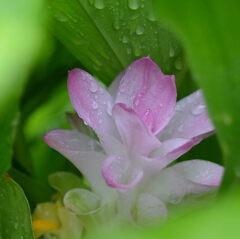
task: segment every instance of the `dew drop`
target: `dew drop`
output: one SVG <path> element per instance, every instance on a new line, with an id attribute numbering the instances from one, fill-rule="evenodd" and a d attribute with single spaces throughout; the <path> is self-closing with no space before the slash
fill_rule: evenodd
<path id="1" fill-rule="evenodd" d="M 92 93 L 93 93 L 97 92 L 98 88 L 97 82 L 96 84 L 94 81 L 91 81 L 90 84 L 90 88 L 89 88 Z"/>
<path id="2" fill-rule="evenodd" d="M 139 7 L 139 0 L 128 0 L 128 7 L 133 10 L 137 10 Z"/>
<path id="3" fill-rule="evenodd" d="M 175 53 L 175 51 L 173 47 L 171 46 L 170 45 L 169 52 L 169 57 L 172 57 L 170 58 L 174 57 Z"/>
<path id="4" fill-rule="evenodd" d="M 17 224 L 19 223 L 15 223 L 14 226 L 14 227 L 17 231 L 19 225 Z"/>
<path id="5" fill-rule="evenodd" d="M 100 9 L 104 9 L 105 7 L 104 0 L 95 0 L 94 4 L 95 8 Z"/>
<path id="6" fill-rule="evenodd" d="M 115 30 L 119 30 L 120 29 L 120 25 L 119 20 L 115 20 L 113 23 L 113 27 Z"/>
<path id="7" fill-rule="evenodd" d="M 91 5 L 94 3 L 94 0 L 88 0 Z"/>
<path id="8" fill-rule="evenodd" d="M 143 94 L 141 91 L 135 98 L 133 103 L 134 103 L 135 106 L 138 106 L 140 102 L 141 98 L 142 100 Z M 150 111 L 145 111 L 148 112 Z"/>
<path id="9" fill-rule="evenodd" d="M 182 61 L 179 57 L 175 62 L 174 65 L 177 70 L 181 70 L 183 66 L 182 65 Z"/>
<path id="10" fill-rule="evenodd" d="M 141 54 L 141 50 L 139 46 L 135 45 L 134 54 L 136 57 L 140 56 Z"/>
<path id="11" fill-rule="evenodd" d="M 98 105 L 96 101 L 93 101 L 92 106 L 94 110 L 98 109 Z"/>
<path id="12" fill-rule="evenodd" d="M 142 35 L 144 32 L 144 27 L 142 25 L 138 25 L 136 29 L 136 34 L 138 35 Z"/>
<path id="13" fill-rule="evenodd" d="M 177 129 L 179 133 L 183 132 L 183 125 L 181 125 L 183 124 L 179 125 L 178 129 Z"/>
<path id="14" fill-rule="evenodd" d="M 148 127 L 148 128 L 153 129 L 154 119 L 153 112 L 149 107 L 144 113 L 142 117 L 142 119 Z"/>
<path id="15" fill-rule="evenodd" d="M 132 52 L 132 50 L 129 46 L 126 50 L 128 55 L 130 55 Z"/>
<path id="16" fill-rule="evenodd" d="M 61 12 L 57 12 L 56 11 L 55 16 L 60 22 L 67 22 L 68 21 L 68 17 L 64 14 Z"/>
<path id="17" fill-rule="evenodd" d="M 124 43 L 127 43 L 128 42 L 128 38 L 125 34 L 122 39 L 123 44 Z"/>
<path id="18" fill-rule="evenodd" d="M 137 19 L 140 15 L 138 12 L 136 12 L 130 16 L 130 18 L 132 21 Z"/>
<path id="19" fill-rule="evenodd" d="M 157 20 L 155 15 L 153 11 L 152 10 L 148 12 L 147 19 L 150 21 L 156 21 Z"/>
<path id="20" fill-rule="evenodd" d="M 201 114 L 205 111 L 206 106 L 204 105 L 198 105 L 197 107 L 192 110 L 192 114 L 196 116 L 197 116 Z"/>
<path id="21" fill-rule="evenodd" d="M 106 110 L 109 115 L 112 116 L 112 106 L 110 102 L 109 103 L 108 101 Z"/>
<path id="22" fill-rule="evenodd" d="M 151 110 L 149 109 L 147 109 L 144 114 L 144 117 L 150 116 L 149 115 L 151 112 Z"/>

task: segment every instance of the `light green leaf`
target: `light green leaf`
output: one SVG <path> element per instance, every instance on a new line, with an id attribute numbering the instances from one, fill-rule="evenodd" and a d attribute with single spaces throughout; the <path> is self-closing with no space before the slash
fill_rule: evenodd
<path id="1" fill-rule="evenodd" d="M 22 190 L 13 180 L 3 175 L 0 179 L 0 239 L 34 239 L 31 226 L 31 221 L 30 210 L 26 199 L 24 194 Z"/>
<path id="2" fill-rule="evenodd" d="M 101 203 L 100 199 L 97 194 L 85 189 L 75 188 L 76 189 L 72 189 L 65 194 L 64 199 L 64 205 L 69 209 L 75 213 L 79 215 L 87 215 L 95 213 L 96 211 L 100 209 Z"/>
<path id="3" fill-rule="evenodd" d="M 69 172 L 65 172 L 61 171 L 63 172 L 57 172 L 49 176 L 48 179 L 50 186 L 59 192 L 63 195 L 68 191 L 71 189 L 76 188 L 83 188 L 83 181 L 81 178 L 74 174 Z"/>
<path id="4" fill-rule="evenodd" d="M 240 153 L 239 141 L 240 129 L 240 102 L 239 98 L 240 90 L 240 80 L 239 82 L 240 70 L 239 64 L 240 48 L 239 9 L 240 5 L 239 1 L 235 0 L 228 2 L 222 0 L 200 1 L 179 1 L 181 0 L 174 1 L 163 0 L 159 1 L 155 1 L 155 7 L 160 17 L 165 19 L 179 35 L 185 46 L 187 53 L 188 61 L 194 76 L 200 86 L 204 91 L 209 108 L 210 113 L 216 126 L 225 159 L 226 173 L 223 185 L 227 187 L 235 181 L 234 174 L 240 178 L 240 161 L 239 157 Z"/>
<path id="5" fill-rule="evenodd" d="M 239 203 L 240 197 L 239 193 L 232 191 L 229 195 L 216 202 L 215 205 L 208 206 L 192 211 L 184 212 L 177 216 L 170 218 L 168 222 L 162 224 L 157 227 L 146 228 L 139 230 L 135 228 L 134 229 L 126 227 L 116 228 L 106 228 L 102 231 L 102 235 L 93 234 L 93 235 L 88 237 L 88 239 L 96 239 L 112 238 L 119 239 L 123 238 L 128 239 L 154 239 L 158 238 L 171 239 L 199 239 L 206 238 L 217 239 L 236 238 L 240 234 L 239 223 L 240 204 Z"/>
<path id="6" fill-rule="evenodd" d="M 53 24 L 53 32 L 64 44 L 80 61 L 85 68 L 93 74 L 96 74 L 103 82 L 108 83 L 112 81 L 120 71 L 136 58 L 149 55 L 157 62 L 165 73 L 181 72 L 185 72 L 184 60 L 181 55 L 181 49 L 173 34 L 163 27 L 161 23 L 157 21 L 153 13 L 152 1 L 128 0 L 117 1 L 113 0 L 53 0 L 49 2 L 51 9 L 51 13 L 54 19 Z"/>
<path id="7" fill-rule="evenodd" d="M 15 120 L 18 109 L 18 100 L 24 85 L 24 81 L 29 71 L 30 66 L 34 63 L 31 61 L 35 58 L 42 40 L 42 30 L 40 24 L 41 18 L 39 18 L 39 11 L 41 7 L 41 0 L 36 1 L 26 0 L 9 1 L 5 0 L 0 0 L 0 27 L 1 31 L 0 40 L 0 63 L 1 61 L 0 70 L 0 123 L 1 127 L 0 136 L 1 139 L 0 146 L 1 159 L 0 164 L 0 175 L 10 167 L 10 163 L 12 151 L 13 131 L 16 122 Z"/>

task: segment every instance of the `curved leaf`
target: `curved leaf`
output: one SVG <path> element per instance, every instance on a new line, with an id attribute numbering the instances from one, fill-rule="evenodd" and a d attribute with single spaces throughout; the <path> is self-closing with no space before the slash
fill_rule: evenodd
<path id="1" fill-rule="evenodd" d="M 0 63 L 1 61 L 0 70 L 0 123 L 1 127 L 0 136 L 1 139 L 0 144 L 0 152 L 1 156 L 0 165 L 0 175 L 8 169 L 9 169 L 11 163 L 12 149 L 12 145 L 14 130 L 14 126 L 16 126 L 16 115 L 18 111 L 18 101 L 23 88 L 25 79 L 33 62 L 32 61 L 36 56 L 37 50 L 39 49 L 42 38 L 42 29 L 41 29 L 38 12 L 41 7 L 41 0 L 35 1 L 28 0 L 26 1 L 20 0 L 14 1 L 14 3 L 4 0 L 0 2 L 0 27 L 1 31 L 0 40 Z"/>
<path id="2" fill-rule="evenodd" d="M 30 210 L 27 201 L 23 192 L 21 188 L 12 180 L 6 176 L 2 176 L 0 179 L 0 238 L 19 239 L 34 239 L 31 226 L 31 221 Z"/>
<path id="3" fill-rule="evenodd" d="M 117 1 L 113 0 L 53 0 L 49 2 L 51 9 L 51 13 L 54 18 L 53 32 L 90 72 L 97 75 L 103 82 L 108 83 L 113 80 L 122 69 L 135 59 L 144 56 L 150 55 L 160 66 L 165 73 L 172 73 L 179 70 L 184 71 L 183 66 L 183 61 L 179 45 L 173 34 L 167 29 L 163 27 L 161 23 L 157 21 L 153 13 L 152 1 L 128 0 Z"/>
<path id="4" fill-rule="evenodd" d="M 196 80 L 203 89 L 209 106 L 209 110 L 215 124 L 225 158 L 226 173 L 223 185 L 229 188 L 229 184 L 235 182 L 234 174 L 240 178 L 240 161 L 239 157 L 240 153 L 239 141 L 240 129 L 240 103 L 239 99 L 240 89 L 239 79 L 240 71 L 239 62 L 240 48 L 239 44 L 240 40 L 239 15 L 238 10 L 240 6 L 239 1 L 235 0 L 228 2 L 222 0 L 200 1 L 183 1 L 179 0 L 175 1 L 162 0 L 154 2 L 159 16 L 166 18 L 168 22 L 179 34 L 185 45 L 187 51 L 189 64 L 191 67 Z"/>

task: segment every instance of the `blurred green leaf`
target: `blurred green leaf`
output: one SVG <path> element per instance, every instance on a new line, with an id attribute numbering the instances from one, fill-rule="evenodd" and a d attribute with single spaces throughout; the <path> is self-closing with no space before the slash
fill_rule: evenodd
<path id="1" fill-rule="evenodd" d="M 24 82 L 29 71 L 29 69 L 32 65 L 43 39 L 43 31 L 41 25 L 42 18 L 39 13 L 42 1 L 20 0 L 14 1 L 14 4 L 12 1 L 2 0 L 0 3 L 0 27 L 1 31 L 0 40 L 0 117 L 0 124 L 2 128 L 0 132 L 0 150 L 1 154 L 0 167 L 0 175 L 10 167 L 10 163 L 12 152 L 12 144 L 14 133 L 14 125 L 16 125 L 16 115 L 18 111 L 18 101 L 21 93 L 24 86 Z"/>
<path id="2" fill-rule="evenodd" d="M 225 179 L 223 184 L 224 188 L 229 188 L 229 184 L 231 184 L 235 181 L 234 174 L 240 177 L 240 149 L 239 145 L 240 125 L 240 103 L 239 99 L 240 89 L 240 83 L 239 79 L 240 71 L 239 63 L 240 49 L 239 9 L 240 5 L 239 1 L 235 0 L 228 2 L 222 0 L 200 1 L 172 1 L 162 0 L 160 1 L 155 1 L 155 8 L 161 18 L 165 18 L 168 24 L 178 33 L 186 48 L 189 64 L 195 78 L 204 91 L 209 108 L 210 113 L 217 128 L 217 131 L 224 155 L 226 170 Z"/>
<path id="3" fill-rule="evenodd" d="M 53 174 L 51 174 L 48 178 L 49 183 L 51 187 L 58 191 L 63 197 L 65 193 L 71 189 L 76 188 L 84 188 L 83 181 L 81 178 L 74 174 L 69 172 L 65 172 L 61 171 L 63 172 L 57 172 Z"/>
<path id="4" fill-rule="evenodd" d="M 47 181 L 48 175 L 57 171 L 68 170 L 73 167 L 69 161 L 60 154 L 54 150 L 48 147 L 46 143 L 43 141 L 42 136 L 47 132 L 55 128 L 70 128 L 70 126 L 67 122 L 67 120 L 65 112 L 72 111 L 72 107 L 70 103 L 65 82 L 61 82 L 54 90 L 45 103 L 38 106 L 28 117 L 25 122 L 25 134 L 28 144 L 32 158 L 34 173 L 35 177 L 39 179 L 43 183 L 48 183 Z"/>
<path id="5" fill-rule="evenodd" d="M 11 179 L 7 177 L 3 176 L 0 179 L 0 238 L 7 239 L 34 239 L 31 226 L 31 221 L 30 210 L 27 201 L 23 192 L 21 188 Z"/>
<path id="6" fill-rule="evenodd" d="M 136 0 L 133 4 L 127 0 L 118 1 L 112 0 L 102 0 L 98 1 L 86 0 L 54 0 L 49 2 L 51 13 L 53 17 L 53 32 L 64 44 L 80 61 L 86 69 L 92 73 L 97 75 L 103 82 L 108 83 L 112 81 L 120 71 L 136 58 L 149 55 L 157 62 L 165 73 L 172 73 L 177 72 L 184 75 L 186 68 L 181 49 L 173 34 L 167 29 L 162 27 L 162 24 L 156 20 L 153 11 L 152 0 L 143 2 Z"/>
<path id="7" fill-rule="evenodd" d="M 137 228 L 131 229 L 126 226 L 119 228 L 103 228 L 102 235 L 94 233 L 89 239 L 97 238 L 99 239 L 110 238 L 121 239 L 119 238 L 132 239 L 153 239 L 157 238 L 172 239 L 180 238 L 181 239 L 198 239 L 207 238 L 216 239 L 237 238 L 240 233 L 239 222 L 240 203 L 239 205 L 240 196 L 239 193 L 232 191 L 227 197 L 223 197 L 213 205 L 203 207 L 185 212 L 171 218 L 165 223 L 154 228 L 137 229 Z"/>
<path id="8" fill-rule="evenodd" d="M 64 47 L 64 46 L 54 39 L 49 37 L 48 41 L 45 43 L 44 47 L 41 52 L 41 57 L 38 61 L 36 66 L 33 70 L 30 75 L 24 92 L 21 101 L 20 109 L 21 110 L 23 124 L 30 114 L 35 112 L 38 108 L 40 106 L 47 102 L 55 93 L 56 89 L 66 81 L 67 73 L 68 70 L 80 65 L 79 63 Z M 63 85 L 66 87 L 66 84 Z"/>
<path id="9" fill-rule="evenodd" d="M 31 175 L 33 175 L 33 168 L 32 161 L 29 148 L 26 141 L 23 130 L 23 127 L 21 123 L 19 122 L 17 128 L 16 126 L 16 131 L 15 138 L 13 146 L 14 153 L 13 154 L 13 164 L 17 164 L 19 168 L 23 169 L 21 170 Z"/>

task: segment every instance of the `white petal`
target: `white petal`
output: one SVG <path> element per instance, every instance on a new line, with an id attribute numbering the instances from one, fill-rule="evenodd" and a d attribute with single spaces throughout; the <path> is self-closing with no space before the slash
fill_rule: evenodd
<path id="1" fill-rule="evenodd" d="M 194 166 L 190 163 L 184 162 L 162 170 L 154 177 L 147 187 L 146 193 L 147 192 L 161 199 L 164 203 L 170 202 L 174 203 L 180 202 L 183 197 L 188 194 L 200 194 L 208 192 L 214 189 L 216 185 L 216 181 L 212 181 L 213 177 L 209 180 L 207 179 L 205 183 L 203 183 L 202 175 L 204 175 L 204 171 L 193 169 Z M 197 161 L 201 161 L 205 164 L 209 166 L 210 164 L 215 168 L 216 164 L 209 162 L 201 160 L 195 160 Z M 222 166 L 217 165 L 217 173 L 220 177 L 222 171 L 218 168 Z M 198 162 L 194 165 L 199 169 L 204 169 L 204 166 L 198 167 Z M 186 165 L 186 171 L 183 170 L 184 164 Z M 192 175 L 191 170 L 195 171 Z"/>
<path id="2" fill-rule="evenodd" d="M 101 169 L 103 161 L 105 158 L 105 156 L 97 141 L 94 140 L 89 137 L 74 130 L 54 130 L 47 133 L 44 137 L 44 139 L 48 145 L 56 150 L 62 154 L 72 162 L 81 172 L 87 178 L 93 189 L 100 194 L 106 196 L 106 192 L 107 193 L 111 194 L 111 189 L 105 185 L 104 181 L 101 175 Z"/>
<path id="3" fill-rule="evenodd" d="M 224 170 L 224 168 L 223 167 L 219 165 L 209 161 L 199 160 L 188 160 L 190 161 L 185 161 L 177 164 L 173 166 L 174 170 L 180 174 L 185 178 L 193 182 L 204 185 L 212 187 L 216 187 L 220 185 Z"/>
<path id="4" fill-rule="evenodd" d="M 215 129 L 208 115 L 206 106 L 203 97 L 201 90 L 199 90 L 177 102 L 176 109 L 175 113 L 169 123 L 160 135 L 160 140 L 163 141 L 173 138 L 186 138 L 190 139 L 198 136 L 204 138 Z"/>
<path id="5" fill-rule="evenodd" d="M 140 225 L 147 226 L 153 225 L 159 223 L 159 221 L 166 219 L 168 212 L 166 207 L 164 203 L 158 198 L 150 194 L 141 194 L 138 199 L 136 209 L 137 210 L 136 223 Z"/>

